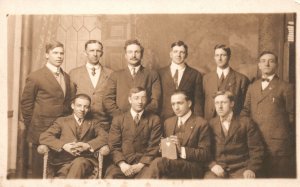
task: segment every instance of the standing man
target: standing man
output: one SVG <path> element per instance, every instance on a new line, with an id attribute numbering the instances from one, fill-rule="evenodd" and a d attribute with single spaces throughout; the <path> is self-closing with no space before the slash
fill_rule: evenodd
<path id="1" fill-rule="evenodd" d="M 213 141 L 212 145 L 213 149 L 212 154 L 212 160 L 209 164 L 210 171 L 206 172 L 205 178 L 256 178 L 259 172 L 262 167 L 264 152 L 263 142 L 259 133 L 260 133 L 255 123 L 249 117 L 240 117 L 233 114 L 234 100 L 233 94 L 229 91 L 218 91 L 214 98 L 216 111 L 218 116 L 210 120 L 210 126 L 212 130 L 212 137 Z"/>
<path id="2" fill-rule="evenodd" d="M 174 178 L 178 179 L 195 178 L 203 178 L 204 166 L 210 158 L 210 146 L 211 146 L 209 130 L 207 122 L 201 117 L 194 115 L 191 110 L 192 102 L 186 93 L 182 91 L 177 91 L 171 95 L 171 101 L 172 107 L 176 116 L 167 119 L 164 123 L 164 132 L 163 130 L 164 137 L 169 137 L 169 139 L 175 143 L 178 155 L 178 159 L 174 159 L 174 160 L 162 157 L 157 158 L 152 162 L 150 166 L 142 177 L 145 178 Z"/>
<path id="3" fill-rule="evenodd" d="M 162 97 L 161 116 L 163 120 L 168 118 L 174 115 L 170 101 L 171 95 L 177 90 L 182 90 L 186 92 L 191 100 L 193 105 L 191 108 L 194 114 L 197 115 L 203 116 L 203 104 L 204 106 L 202 83 L 202 77 L 201 73 L 196 70 L 197 69 L 192 68 L 186 64 L 186 59 L 188 56 L 188 46 L 182 41 L 179 41 L 172 43 L 171 48 L 170 55 L 171 61 L 172 59 L 171 65 L 165 67 L 159 70 L 159 74 L 161 79 L 162 91 Z"/>
<path id="4" fill-rule="evenodd" d="M 269 51 L 265 51 L 260 54 L 259 58 L 258 67 L 262 74 L 262 78 L 254 82 L 248 89 L 243 110 L 241 115 L 246 115 L 252 117 L 257 124 L 263 136 L 267 149 L 267 156 L 265 159 L 265 169 L 264 173 L 266 177 L 277 178 L 292 178 L 296 177 L 295 146 L 295 123 L 294 119 L 295 111 L 295 98 L 293 86 L 279 79 L 280 78 L 275 74 L 278 66 L 278 59 L 277 55 Z"/>
<path id="5" fill-rule="evenodd" d="M 27 129 L 27 138 L 28 142 L 32 143 L 32 178 L 42 178 L 43 159 L 41 155 L 36 151 L 39 143 L 39 137 L 41 133 L 48 129 L 55 119 L 58 117 L 67 115 L 70 111 L 70 103 L 71 99 L 74 94 L 70 86 L 70 77 L 60 67 L 63 62 L 64 56 L 64 47 L 62 43 L 55 41 L 46 44 L 46 55 L 47 63 L 44 67 L 30 74 L 27 79 L 25 87 L 23 91 L 21 102 L 21 107 L 24 123 Z"/>
<path id="6" fill-rule="evenodd" d="M 233 110 L 234 114 L 238 115 L 242 109 L 246 93 L 249 83 L 249 79 L 244 75 L 233 70 L 229 65 L 230 58 L 231 56 L 231 52 L 230 48 L 223 44 L 217 44 L 214 49 L 214 58 L 217 65 L 217 69 L 205 75 L 203 79 L 203 86 L 205 98 L 205 102 L 204 113 L 205 119 L 209 120 L 217 115 L 215 109 L 213 96 L 217 91 L 226 90 L 232 92 L 235 97 L 234 103 L 235 103 Z"/>
<path id="7" fill-rule="evenodd" d="M 48 146 L 55 151 L 53 156 L 51 157 L 50 164 L 56 166 L 57 168 L 56 176 L 60 178 L 71 178 L 76 179 L 87 178 L 93 171 L 94 167 L 98 165 L 98 162 L 93 153 L 99 149 L 100 149 L 100 154 L 104 155 L 109 153 L 109 149 L 107 143 L 107 132 L 101 128 L 99 121 L 87 115 L 90 109 L 91 98 L 85 94 L 77 94 L 73 100 L 71 106 L 73 110 L 73 114 L 66 117 L 61 117 L 56 120 L 51 127 L 41 134 L 40 139 L 40 143 Z"/>
<path id="8" fill-rule="evenodd" d="M 88 40 L 85 44 L 85 54 L 87 57 L 88 62 L 84 65 L 76 68 L 70 71 L 71 82 L 74 84 L 77 94 L 84 93 L 90 96 L 92 100 L 91 105 L 91 113 L 93 117 L 99 119 L 105 130 L 109 131 L 109 121 L 107 116 L 105 115 L 103 107 L 103 98 L 105 89 L 107 85 L 108 80 L 112 70 L 109 69 L 101 65 L 99 61 L 103 54 L 103 46 L 101 42 L 97 40 Z"/>
<path id="9" fill-rule="evenodd" d="M 107 169 L 105 177 L 109 179 L 114 178 L 141 178 L 146 169 L 155 157 L 157 156 L 159 148 L 159 144 L 162 134 L 161 129 L 160 118 L 150 112 L 145 110 L 145 108 L 147 101 L 147 94 L 145 89 L 140 87 L 135 87 L 130 89 L 128 100 L 131 106 L 130 110 L 114 117 L 110 130 L 108 141 L 114 163 Z"/>
<path id="10" fill-rule="evenodd" d="M 118 71 L 112 73 L 106 88 L 106 92 L 103 100 L 105 109 L 107 113 L 111 116 L 124 112 L 130 109 L 130 105 L 128 102 L 127 94 L 131 88 L 136 87 L 142 87 L 146 89 L 147 94 L 148 98 L 145 110 L 150 111 L 157 113 L 158 109 L 158 103 L 160 99 L 161 95 L 161 86 L 158 73 L 155 71 L 144 68 L 141 64 L 142 56 L 143 58 L 144 49 L 138 40 L 129 40 L 125 42 L 124 51 L 125 49 L 125 58 L 128 64 L 126 68 L 122 70 Z"/>

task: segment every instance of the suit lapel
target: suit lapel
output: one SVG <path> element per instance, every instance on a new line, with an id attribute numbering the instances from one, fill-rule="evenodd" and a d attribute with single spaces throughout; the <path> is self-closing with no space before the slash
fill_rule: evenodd
<path id="1" fill-rule="evenodd" d="M 264 98 L 265 98 L 277 87 L 278 83 L 278 78 L 279 77 L 275 76 L 274 77 L 267 87 L 263 91 L 261 87 L 261 80 L 259 80 L 260 90 L 262 90 L 262 91 L 261 92 L 261 96 L 258 101 L 259 104 Z"/>
<path id="2" fill-rule="evenodd" d="M 165 82 L 169 83 L 165 85 L 163 86 L 166 86 L 170 89 L 175 91 L 176 89 L 173 77 L 172 76 L 171 69 L 169 65 L 167 68 L 163 73 L 164 77 L 165 75 L 166 80 Z"/>
<path id="3" fill-rule="evenodd" d="M 90 128 L 92 124 L 92 120 L 89 120 L 85 119 L 81 125 L 82 125 L 82 130 L 80 139 L 81 137 L 81 140 Z"/>
<path id="4" fill-rule="evenodd" d="M 216 72 L 214 72 L 211 77 L 211 81 L 209 81 L 209 85 L 210 83 L 209 87 L 211 88 L 213 94 L 214 93 L 218 91 L 218 84 L 217 84 L 219 80 L 218 76 Z"/>
<path id="5" fill-rule="evenodd" d="M 225 143 L 227 143 L 233 136 L 238 129 L 239 129 L 240 125 L 238 122 L 238 120 L 234 115 L 233 118 L 232 118 L 228 132 L 228 134 L 225 140 Z"/>
<path id="6" fill-rule="evenodd" d="M 139 123 L 135 130 L 135 138 L 141 133 L 144 128 L 148 123 L 148 118 L 145 116 L 148 115 L 144 113 L 146 112 L 144 112 L 140 119 Z"/>
<path id="7" fill-rule="evenodd" d="M 234 72 L 233 69 L 230 68 L 228 75 L 224 82 L 225 84 L 225 88 L 226 90 L 230 90 L 233 91 L 233 90 L 229 88 L 233 88 L 233 85 L 236 84 L 236 77 Z"/>
<path id="8" fill-rule="evenodd" d="M 76 133 L 77 135 L 76 130 L 77 122 L 73 114 L 72 114 L 68 120 L 69 120 L 69 123 L 66 124 L 70 124 L 69 125 L 74 136 L 75 137 L 77 137 Z"/>
<path id="9" fill-rule="evenodd" d="M 189 66 L 187 64 L 186 67 L 183 73 L 182 79 L 181 80 L 179 84 L 179 88 L 182 89 L 184 87 L 185 83 L 189 82 L 190 76 L 190 70 L 191 70 Z"/>
<path id="10" fill-rule="evenodd" d="M 52 85 L 56 87 L 56 90 L 60 90 L 61 93 L 63 97 L 65 97 L 63 92 L 62 88 L 56 79 L 51 71 L 45 66 L 44 68 L 45 74 L 46 79 L 50 81 L 52 83 L 48 85 L 50 86 L 51 85 Z M 67 84 L 67 83 L 66 77 L 64 74 L 65 83 Z M 67 86 L 66 84 L 66 89 L 67 87 Z M 53 83 L 55 84 L 52 84 Z"/>
<path id="11" fill-rule="evenodd" d="M 225 141 L 225 135 L 224 135 L 220 119 L 219 117 L 216 117 L 213 124 L 214 126 L 215 131 L 216 135 L 220 137 L 221 139 Z"/>
<path id="12" fill-rule="evenodd" d="M 146 80 L 145 77 L 145 72 L 144 74 L 145 68 L 141 65 L 134 78 L 133 78 L 137 86 L 138 85 L 145 85 L 142 83 Z M 131 74 L 130 75 L 132 78 Z"/>
<path id="13" fill-rule="evenodd" d="M 165 137 L 169 137 L 171 135 L 175 135 L 175 130 L 177 123 L 178 118 L 176 117 L 172 117 L 168 122 L 170 123 L 165 123 L 164 126 L 165 131 L 166 131 L 164 135 Z"/>
<path id="14" fill-rule="evenodd" d="M 94 88 L 91 80 L 89 76 L 89 73 L 86 67 L 87 66 L 82 66 L 82 71 L 83 73 L 79 75 L 81 75 L 83 76 L 79 78 L 84 80 L 83 81 L 87 83 L 89 87 L 89 89 L 94 90 Z"/>
<path id="15" fill-rule="evenodd" d="M 184 147 L 187 143 L 187 140 L 188 142 L 190 136 L 194 129 L 196 124 L 195 119 L 195 118 L 193 115 L 186 121 L 185 126 L 185 131 L 184 131 L 182 144 Z"/>

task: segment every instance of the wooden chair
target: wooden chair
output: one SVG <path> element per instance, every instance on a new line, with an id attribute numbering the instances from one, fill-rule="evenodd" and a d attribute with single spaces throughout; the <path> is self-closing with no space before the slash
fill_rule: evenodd
<path id="1" fill-rule="evenodd" d="M 38 153 L 43 154 L 43 179 L 52 178 L 53 178 L 53 171 L 51 171 L 51 167 L 49 165 L 49 159 L 50 150 L 48 146 L 44 145 L 39 145 L 37 149 Z M 97 155 L 98 161 L 98 167 L 95 167 L 93 171 L 93 174 L 88 178 L 91 179 L 96 179 L 96 178 L 100 179 L 103 177 L 102 175 L 103 161 L 103 157 L 109 154 L 110 153 L 108 153 L 104 155 L 100 154 L 100 152 L 99 150 L 94 153 Z"/>

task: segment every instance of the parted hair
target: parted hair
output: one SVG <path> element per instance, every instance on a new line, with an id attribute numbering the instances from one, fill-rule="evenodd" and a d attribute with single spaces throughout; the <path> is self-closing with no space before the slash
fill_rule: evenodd
<path id="1" fill-rule="evenodd" d="M 57 41 L 49 41 L 51 42 L 47 42 L 46 45 L 45 50 L 46 48 L 45 52 L 48 53 L 49 53 L 49 51 L 57 47 L 61 47 L 64 48 L 64 46 L 61 42 Z"/>
<path id="2" fill-rule="evenodd" d="M 128 40 L 125 42 L 124 49 L 126 53 L 127 46 L 134 44 L 139 46 L 141 50 L 141 55 L 143 58 L 144 48 L 140 42 L 136 39 L 130 39 L 132 40 Z"/>
<path id="3" fill-rule="evenodd" d="M 180 46 L 178 47 L 183 46 L 185 49 L 186 54 L 185 58 L 187 58 L 188 54 L 188 47 L 183 41 L 179 40 L 180 41 L 173 42 L 171 45 L 171 49 L 175 46 Z"/>
<path id="4" fill-rule="evenodd" d="M 218 91 L 213 95 L 213 99 L 214 99 L 218 96 L 220 95 L 224 95 L 228 97 L 227 98 L 231 101 L 234 101 L 234 94 L 230 91 L 224 90 L 220 90 L 222 91 Z"/>
<path id="5" fill-rule="evenodd" d="M 227 46 L 224 44 L 218 44 L 214 47 L 214 51 L 217 49 L 222 49 L 226 52 L 228 57 L 230 58 L 231 56 L 231 49 Z"/>

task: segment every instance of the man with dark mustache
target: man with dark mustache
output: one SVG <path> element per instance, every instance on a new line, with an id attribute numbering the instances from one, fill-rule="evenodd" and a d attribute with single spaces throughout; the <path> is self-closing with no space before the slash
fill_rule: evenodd
<path id="1" fill-rule="evenodd" d="M 125 42 L 124 51 L 125 49 L 125 58 L 127 62 L 127 67 L 121 70 L 112 73 L 109 80 L 107 85 L 106 90 L 103 101 L 104 107 L 106 112 L 112 117 L 123 112 L 127 111 L 130 107 L 126 93 L 128 93 L 131 88 L 136 87 L 141 87 L 145 88 L 148 96 L 145 110 L 157 113 L 158 107 L 158 102 L 161 96 L 161 85 L 158 74 L 156 71 L 145 68 L 141 63 L 144 51 L 143 47 L 138 40 L 129 40 Z"/>

